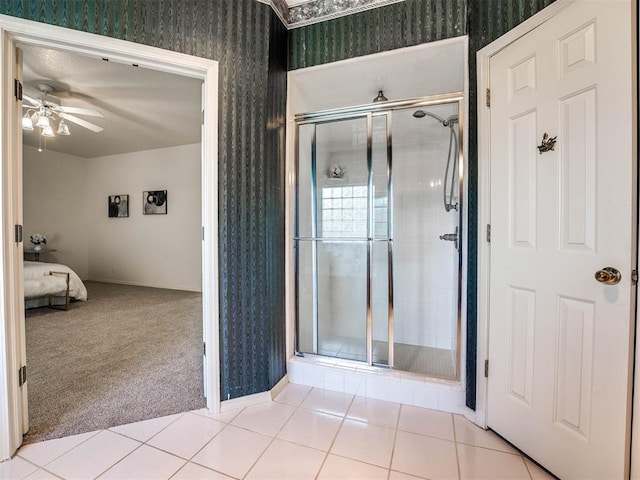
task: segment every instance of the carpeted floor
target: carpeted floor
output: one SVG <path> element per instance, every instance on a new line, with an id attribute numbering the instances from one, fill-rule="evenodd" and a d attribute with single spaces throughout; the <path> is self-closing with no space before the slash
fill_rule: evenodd
<path id="1" fill-rule="evenodd" d="M 25 437 L 25 444 L 109 427 L 204 407 L 202 348 L 202 301 L 200 293 L 120 285 L 87 281 L 89 300 L 85 302 L 74 302 L 68 312 L 43 308 L 26 310 L 26 328 L 30 430 Z"/>

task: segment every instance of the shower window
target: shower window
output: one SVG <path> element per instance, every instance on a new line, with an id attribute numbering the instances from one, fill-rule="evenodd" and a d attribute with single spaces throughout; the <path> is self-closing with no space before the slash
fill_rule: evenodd
<path id="1" fill-rule="evenodd" d="M 328 238 L 367 237 L 367 188 L 365 184 L 360 186 L 322 187 L 322 211 L 321 236 Z"/>

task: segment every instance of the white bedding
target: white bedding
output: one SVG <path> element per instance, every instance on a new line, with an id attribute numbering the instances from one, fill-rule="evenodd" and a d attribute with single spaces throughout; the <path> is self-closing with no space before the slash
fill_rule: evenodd
<path id="1" fill-rule="evenodd" d="M 44 276 L 49 274 L 50 271 L 63 272 L 69 272 L 70 297 L 78 300 L 87 301 L 87 291 L 85 286 L 82 281 L 72 269 L 65 265 L 52 263 L 24 261 L 24 280 L 37 280 Z M 25 290 L 25 297 L 27 293 Z"/>

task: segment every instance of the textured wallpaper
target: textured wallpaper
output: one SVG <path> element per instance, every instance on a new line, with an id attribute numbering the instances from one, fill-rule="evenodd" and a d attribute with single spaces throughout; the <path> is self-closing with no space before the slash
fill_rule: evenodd
<path id="1" fill-rule="evenodd" d="M 284 263 L 284 122 L 286 96 L 286 66 L 287 32 L 269 5 L 251 0 L 0 0 L 0 13 L 131 41 L 220 61 L 219 126 L 219 182 L 221 369 L 221 395 L 224 399 L 266 391 L 285 374 Z"/>
<path id="2" fill-rule="evenodd" d="M 408 0 L 401 2 L 346 16 L 324 22 L 293 29 L 289 33 L 289 70 L 297 69 L 394 49 L 459 36 L 466 34 L 467 11 L 467 0 Z"/>

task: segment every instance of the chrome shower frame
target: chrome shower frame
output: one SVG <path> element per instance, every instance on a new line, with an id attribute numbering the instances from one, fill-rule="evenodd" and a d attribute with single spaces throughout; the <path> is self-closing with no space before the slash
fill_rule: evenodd
<path id="1" fill-rule="evenodd" d="M 365 118 L 367 126 L 368 207 L 367 238 L 332 239 L 337 240 L 367 242 L 366 331 L 366 365 L 393 368 L 394 350 L 393 233 L 393 196 L 392 111 L 452 104 L 457 104 L 458 112 L 457 129 L 458 163 L 457 167 L 459 191 L 458 206 L 458 239 L 463 240 L 463 199 L 464 158 L 463 141 L 464 94 L 460 92 L 451 93 L 396 101 L 385 101 L 342 108 L 297 114 L 294 116 L 295 126 L 294 140 L 295 150 L 294 174 L 295 178 L 293 216 L 293 236 L 295 287 L 295 322 L 294 347 L 296 355 L 304 355 L 299 348 L 300 321 L 299 316 L 299 242 L 310 241 L 312 246 L 313 278 L 313 305 L 312 309 L 314 336 L 313 344 L 315 353 L 318 351 L 317 336 L 318 319 L 317 300 L 317 244 L 325 239 L 317 237 L 317 183 L 315 163 L 316 155 L 316 138 L 315 125 L 337 121 Z M 371 271 L 373 260 L 373 244 L 376 240 L 388 242 L 388 364 L 373 363 L 373 338 L 371 284 Z M 372 155 L 372 120 L 378 116 L 386 116 L 387 140 L 386 152 L 387 160 L 387 192 L 388 197 L 387 218 L 387 240 L 376 239 L 373 230 Z M 311 223 L 312 229 L 312 238 L 299 236 L 299 190 L 300 126 L 314 124 L 311 149 L 312 215 Z M 463 260 L 462 256 L 463 248 L 457 249 L 458 261 L 458 273 L 456 335 L 456 381 L 460 380 L 461 364 L 462 274 Z M 336 358 L 336 362 L 352 363 L 354 361 Z"/>

